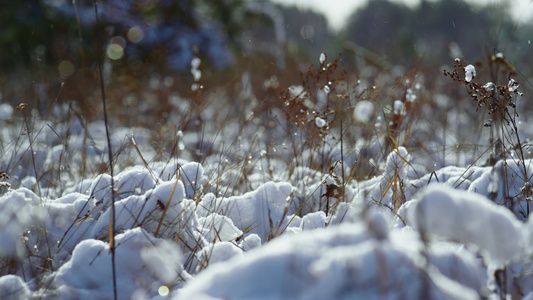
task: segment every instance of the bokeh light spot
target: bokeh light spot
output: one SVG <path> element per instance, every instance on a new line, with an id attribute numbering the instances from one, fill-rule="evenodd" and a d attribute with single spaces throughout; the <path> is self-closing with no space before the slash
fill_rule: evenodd
<path id="1" fill-rule="evenodd" d="M 61 78 L 64 79 L 68 78 L 69 77 L 74 73 L 75 68 L 72 62 L 65 60 L 64 60 L 60 62 L 58 66 L 58 70 Z"/>
<path id="2" fill-rule="evenodd" d="M 123 57 L 124 53 L 124 49 L 126 45 L 126 42 L 124 38 L 119 36 L 114 36 L 116 37 L 111 38 L 110 43 L 107 48 L 106 52 L 109 58 L 113 60 L 117 60 Z"/>
<path id="3" fill-rule="evenodd" d="M 169 294 L 169 290 L 167 286 L 160 286 L 158 290 L 159 295 L 162 296 L 167 296 Z"/>
<path id="4" fill-rule="evenodd" d="M 137 26 L 133 26 L 135 27 L 130 28 L 127 33 L 128 40 L 132 42 L 133 43 L 140 43 L 144 38 L 144 34 L 143 30 L 139 27 Z"/>

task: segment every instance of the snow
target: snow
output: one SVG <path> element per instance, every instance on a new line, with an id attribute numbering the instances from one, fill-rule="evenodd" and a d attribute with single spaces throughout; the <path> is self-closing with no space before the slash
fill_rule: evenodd
<path id="1" fill-rule="evenodd" d="M 197 82 L 201 79 L 201 70 L 199 70 L 199 68 L 201 61 L 198 57 L 194 57 L 191 61 L 191 74 L 193 75 L 193 79 L 196 83 Z"/>
<path id="2" fill-rule="evenodd" d="M 152 288 L 152 283 L 161 280 L 172 282 L 182 274 L 179 251 L 175 245 L 163 240 L 152 237 L 140 228 L 134 228 L 116 236 L 116 250 L 117 282 L 120 298 L 129 299 L 133 293 L 142 288 L 147 296 L 156 296 Z M 52 281 L 52 285 L 57 287 L 57 296 L 63 299 L 78 299 L 90 297 L 95 298 L 104 298 L 111 294 L 113 289 L 111 273 L 109 269 L 111 258 L 109 244 L 99 240 L 89 239 L 79 243 L 73 251 L 71 259 L 58 269 Z M 151 266 L 146 269 L 146 265 Z"/>
<path id="3" fill-rule="evenodd" d="M 216 213 L 213 213 L 205 217 L 199 217 L 198 221 L 202 228 L 202 233 L 206 240 L 211 241 L 227 241 L 234 240 L 243 235 L 243 231 L 234 226 L 233 221 L 229 218 L 225 216 L 220 215 Z"/>
<path id="4" fill-rule="evenodd" d="M 349 196 L 344 203 L 331 195 L 328 214 L 325 205 L 325 185 L 338 185 L 338 179 L 329 174 L 317 174 L 306 168 L 295 170 L 291 181 L 258 183 L 251 191 L 235 195 L 215 194 L 201 189 L 213 174 L 203 164 L 181 160 L 175 174 L 164 164 L 154 164 L 154 169 L 138 166 L 125 168 L 115 175 L 116 196 L 115 207 L 117 288 L 121 299 L 135 297 L 139 299 L 278 299 L 284 297 L 294 299 L 369 299 L 388 298 L 477 299 L 486 294 L 495 283 L 487 274 L 506 266 L 510 277 L 529 272 L 533 231 L 532 218 L 522 221 L 507 207 L 497 204 L 504 193 L 516 199 L 514 208 L 523 207 L 521 193 L 526 181 L 518 179 L 504 184 L 503 178 L 522 172 L 521 164 L 513 160 L 500 161 L 493 167 L 445 167 L 432 174 L 416 175 L 409 150 L 401 146 L 388 153 L 380 175 L 345 191 Z M 31 176 L 21 181 L 21 186 L 0 196 L 3 217 L 0 249 L 2 257 L 22 258 L 28 246 L 33 250 L 32 265 L 43 264 L 38 256 L 50 250 L 55 259 L 51 265 L 54 271 L 43 276 L 47 288 L 36 287 L 23 277 L 29 266 L 13 274 L 0 277 L 0 289 L 24 299 L 31 295 L 51 299 L 110 298 L 113 294 L 109 239 L 111 188 L 110 176 L 103 174 L 82 182 L 61 197 L 42 199 L 24 186 L 34 187 L 35 179 Z M 391 180 L 402 180 L 405 199 L 396 214 L 383 205 L 394 206 L 393 192 L 382 193 Z M 533 279 L 526 276 L 517 281 L 525 292 L 533 292 L 529 286 Z M 47 241 L 42 238 L 43 228 L 47 230 Z"/>
<path id="5" fill-rule="evenodd" d="M 34 225 L 38 225 L 44 221 L 44 217 L 42 209 L 34 203 L 34 199 L 26 197 L 25 193 L 19 190 L 13 190 L 0 197 L 0 209 L 2 213 L 2 217 L 0 220 L 0 248 L 0 257 L 13 258 L 22 256 L 24 252 L 24 247 L 21 237 L 27 229 Z"/>
<path id="6" fill-rule="evenodd" d="M 251 299 L 277 299 L 284 297 L 295 299 L 378 299 L 379 297 L 405 299 L 413 299 L 425 295 L 433 299 L 478 299 L 474 289 L 479 287 L 479 283 L 466 281 L 471 287 L 455 282 L 451 283 L 449 278 L 434 269 L 427 279 L 422 267 L 416 263 L 421 254 L 403 252 L 400 244 L 409 243 L 417 238 L 412 235 L 405 239 L 379 242 L 372 239 L 363 223 L 359 223 L 305 232 L 295 237 L 291 236 L 281 237 L 262 247 L 243 256 L 216 265 L 195 277 L 171 299 Z M 459 265 L 463 262 L 454 249 L 443 248 L 435 259 L 439 266 L 448 267 L 451 260 L 456 260 Z M 462 274 L 446 274 L 477 280 Z M 464 266 L 467 271 L 472 261 L 465 261 Z M 382 274 L 380 270 L 396 270 Z M 393 234 L 403 234 L 396 230 Z M 401 286 L 401 291 L 396 290 Z M 430 282 L 435 283 L 426 286 Z"/>
<path id="7" fill-rule="evenodd" d="M 14 275 L 7 275 L 0 277 L 0 295 L 6 299 L 19 300 L 23 300 L 27 299 L 30 295 L 30 290 L 26 285 L 21 277 Z"/>
<path id="8" fill-rule="evenodd" d="M 320 64 L 324 64 L 324 63 L 326 59 L 326 55 L 325 53 L 321 53 L 319 57 L 319 62 Z"/>
<path id="9" fill-rule="evenodd" d="M 290 196 L 292 192 L 292 187 L 287 183 L 280 183 L 268 182 L 261 186 L 255 191 L 247 193 L 241 196 L 235 196 L 224 198 L 217 198 L 207 195 L 202 199 L 198 208 L 200 211 L 224 213 L 227 217 L 231 219 L 236 227 L 244 232 L 257 234 L 263 240 L 271 237 L 282 230 L 286 216 L 295 213 L 289 206 Z"/>
<path id="10" fill-rule="evenodd" d="M 471 243 L 486 251 L 489 257 L 496 262 L 504 263 L 519 257 L 525 253 L 527 243 L 523 230 L 523 224 L 515 218 L 512 212 L 503 207 L 495 205 L 492 201 L 481 195 L 464 191 L 455 190 L 445 186 L 431 184 L 419 196 L 420 198 L 410 205 L 407 216 L 407 220 L 423 233 L 436 235 L 452 241 L 464 243 Z"/>
<path id="11" fill-rule="evenodd" d="M 230 242 L 220 242 L 208 245 L 201 250 L 197 255 L 199 263 L 197 270 L 198 271 L 211 265 L 222 262 L 227 261 L 235 256 L 239 257 L 243 254 L 242 250 L 236 245 Z"/>
<path id="12" fill-rule="evenodd" d="M 315 123 L 318 128 L 322 128 L 326 127 L 327 123 L 325 120 L 319 117 L 316 117 L 315 119 Z"/>
<path id="13" fill-rule="evenodd" d="M 472 80 L 476 75 L 476 71 L 474 66 L 470 64 L 464 68 L 465 70 L 465 81 L 467 82 L 471 82 Z"/>
<path id="14" fill-rule="evenodd" d="M 489 91 L 494 91 L 496 89 L 496 85 L 492 82 L 487 82 L 483 87 L 485 90 L 491 92 Z"/>
<path id="15" fill-rule="evenodd" d="M 517 81 L 511 78 L 508 83 L 508 88 L 509 92 L 516 92 L 520 85 L 519 84 Z"/>
<path id="16" fill-rule="evenodd" d="M 374 111 L 374 107 L 373 103 L 367 100 L 363 100 L 358 102 L 355 106 L 354 111 L 354 118 L 358 121 L 362 123 L 368 123 L 368 122 L 372 117 Z"/>
<path id="17" fill-rule="evenodd" d="M 0 103 L 0 119 L 8 119 L 12 117 L 14 110 L 12 106 L 6 103 L 2 103 L 1 105 Z"/>
<path id="18" fill-rule="evenodd" d="M 305 90 L 303 86 L 299 86 L 295 85 L 289 87 L 288 90 L 291 96 L 292 97 L 296 97 L 305 98 Z"/>
<path id="19" fill-rule="evenodd" d="M 322 211 L 317 211 L 319 212 L 310 213 L 305 215 L 302 219 L 300 224 L 301 230 L 310 230 L 320 228 L 324 228 L 326 224 L 326 214 Z"/>
<path id="20" fill-rule="evenodd" d="M 196 192 L 198 188 L 202 185 L 204 178 L 203 179 L 204 170 L 201 164 L 194 162 L 189 162 L 182 165 L 179 171 L 181 171 L 180 174 L 181 180 L 185 186 L 186 192 L 186 197 L 192 198 Z"/>
<path id="21" fill-rule="evenodd" d="M 418 95 L 414 94 L 413 90 L 409 88 L 408 90 L 407 88 L 406 100 L 409 102 L 414 102 L 416 100 L 417 96 Z"/>
<path id="22" fill-rule="evenodd" d="M 19 134 L 24 122 L 8 116 L 0 132 L 5 149 L 0 158 L 0 166 L 10 173 L 0 175 L 0 295 L 18 299 L 113 299 L 111 239 L 115 245 L 118 299 L 488 299 L 533 297 L 533 217 L 530 213 L 533 171 L 530 149 L 524 147 L 526 159 L 518 159 L 515 153 L 488 164 L 479 149 L 462 151 L 452 129 L 464 132 L 469 118 L 456 111 L 454 99 L 436 93 L 433 100 L 421 89 L 406 89 L 404 96 L 386 97 L 385 110 L 371 97 L 355 100 L 346 109 L 350 115 L 341 120 L 335 110 L 323 88 L 337 86 L 323 81 L 313 89 L 293 85 L 286 96 L 305 117 L 299 125 L 292 124 L 281 108 L 249 120 L 247 127 L 230 118 L 223 124 L 198 121 L 214 119 L 217 112 L 226 115 L 233 111 L 213 109 L 199 113 L 187 129 L 170 131 L 115 127 L 110 139 L 115 152 L 113 185 L 107 170 L 105 133 L 102 122 L 58 124 L 35 117 L 33 126 L 46 129 L 33 133 L 34 166 L 27 136 Z M 409 136 L 389 132 L 387 125 L 394 113 L 404 115 L 408 106 L 420 100 L 421 110 L 429 109 L 422 102 L 432 101 L 438 109 L 446 109 L 449 126 L 445 131 L 432 120 L 409 123 Z M 526 120 L 520 126 L 524 144 L 530 144 L 532 123 Z M 176 95 L 174 109 L 186 114 L 190 105 Z M 160 133 L 165 144 L 154 146 L 151 140 Z M 425 146 L 424 152 L 413 145 L 414 136 Z M 340 121 L 345 132 L 342 146 L 338 134 Z M 115 225 L 116 236 L 110 237 L 110 226 Z M 517 84 L 511 81 L 508 85 L 516 93 Z M 240 113 L 258 111 L 244 107 Z M 62 115 L 61 106 L 52 113 Z M 58 134 L 47 129 L 49 123 Z M 154 87 L 164 81 L 157 78 Z M 291 139 L 283 139 L 286 130 Z M 476 138 L 480 145 L 486 141 Z"/>
<path id="23" fill-rule="evenodd" d="M 404 112 L 404 103 L 400 100 L 395 100 L 394 102 L 393 109 L 394 113 L 400 115 L 402 115 Z"/>

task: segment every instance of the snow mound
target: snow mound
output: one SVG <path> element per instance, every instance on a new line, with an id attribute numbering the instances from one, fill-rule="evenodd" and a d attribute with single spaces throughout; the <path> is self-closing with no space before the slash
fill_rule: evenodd
<path id="1" fill-rule="evenodd" d="M 199 214 L 209 215 L 213 212 L 223 215 L 231 219 L 234 225 L 240 230 L 244 232 L 257 234 L 264 240 L 275 235 L 277 230 L 283 227 L 283 222 L 286 216 L 295 212 L 289 210 L 289 201 L 291 198 L 292 186 L 286 182 L 280 183 L 269 182 L 262 185 L 256 190 L 245 194 L 241 196 L 234 196 L 226 198 L 215 198 L 211 193 L 205 196 L 198 207 Z"/>
<path id="2" fill-rule="evenodd" d="M 140 228 L 136 228 L 116 236 L 116 254 L 117 288 L 120 299 L 129 299 L 139 290 L 143 291 L 146 296 L 152 297 L 158 294 L 154 289 L 154 283 L 161 285 L 168 285 L 178 283 L 189 276 L 182 269 L 180 250 L 176 246 L 164 240 L 156 238 Z M 75 248 L 71 259 L 58 269 L 52 281 L 53 286 L 57 288 L 55 292 L 57 297 L 61 299 L 103 299 L 113 294 L 113 283 L 111 269 L 111 256 L 109 244 L 98 240 L 91 240 L 81 241 Z"/>
<path id="3" fill-rule="evenodd" d="M 27 194 L 34 196 L 29 190 L 23 189 L 9 191 L 0 198 L 0 210 L 2 214 L 0 221 L 0 257 L 5 258 L 14 258 L 22 256 L 25 251 L 21 237 L 28 229 L 32 225 L 36 225 L 43 222 L 45 218 L 43 210 L 36 205 L 37 198 L 27 198 Z M 24 193 L 25 190 L 28 194 Z"/>
<path id="4" fill-rule="evenodd" d="M 25 282 L 19 276 L 13 275 L 6 275 L 1 277 L 0 278 L 0 295 L 2 295 L 2 299 L 17 300 L 24 300 L 28 299 L 30 295 L 30 291 Z"/>
<path id="5" fill-rule="evenodd" d="M 215 213 L 213 213 L 206 217 L 201 217 L 197 220 L 202 227 L 201 230 L 204 237 L 209 241 L 228 241 L 236 239 L 244 234 L 243 232 L 233 225 L 232 220 L 225 216 L 220 215 Z"/>
<path id="6" fill-rule="evenodd" d="M 355 224 L 345 224 L 312 231 L 305 231 L 298 235 L 283 236 L 257 249 L 238 257 L 212 266 L 189 281 L 172 299 L 283 299 L 410 299 L 478 299 L 479 277 L 479 269 L 469 261 L 465 261 L 454 249 L 443 247 L 438 257 L 429 257 L 438 264 L 425 270 L 419 263 L 421 256 L 419 252 L 421 247 L 408 249 L 405 245 L 420 244 L 416 234 L 404 234 L 398 230 L 391 233 L 400 237 L 380 242 L 374 240 L 363 222 Z M 478 275 L 472 277 L 448 272 L 447 276 L 440 273 L 439 268 L 450 264 L 454 260 L 468 274 Z M 458 278 L 464 279 L 464 283 L 454 280 Z"/>
<path id="7" fill-rule="evenodd" d="M 526 237 L 524 236 L 523 225 L 508 209 L 497 205 L 482 195 L 454 189 L 440 184 L 432 184 L 419 194 L 419 199 L 414 201 L 408 208 L 408 222 L 423 233 L 436 235 L 451 241 L 473 244 L 486 251 L 490 258 L 498 262 L 506 262 L 518 257 L 523 254 L 526 248 Z"/>

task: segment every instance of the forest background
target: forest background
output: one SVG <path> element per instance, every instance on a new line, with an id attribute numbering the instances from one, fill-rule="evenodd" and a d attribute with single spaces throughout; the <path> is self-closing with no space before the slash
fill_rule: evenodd
<path id="1" fill-rule="evenodd" d="M 137 107 L 146 87 L 167 78 L 167 86 L 184 97 L 192 96 L 191 86 L 195 81 L 191 71 L 191 60 L 196 56 L 202 59 L 202 79 L 204 91 L 238 83 L 243 73 L 249 74 L 256 95 L 260 94 L 264 80 L 273 76 L 286 87 L 300 82 L 300 74 L 308 68 L 310 63 L 317 63 L 320 53 L 326 53 L 331 59 L 338 58 L 343 69 L 351 73 L 363 72 L 364 66 L 373 65 L 376 72 L 393 70 L 397 75 L 414 66 L 429 76 L 441 76 L 441 66 L 451 63 L 455 57 L 465 58 L 469 61 L 484 60 L 485 56 L 503 52 L 510 63 L 520 66 L 520 72 L 526 76 L 531 75 L 533 22 L 518 22 L 510 17 L 508 2 L 478 5 L 461 1 L 422 1 L 418 6 L 410 7 L 397 2 L 371 1 L 353 13 L 342 30 L 332 31 L 323 15 L 289 6 L 267 2 L 236 0 L 221 1 L 199 0 L 175 1 L 107 1 L 99 4 L 101 19 L 96 25 L 92 1 L 72 1 L 33 0 L 4 2 L 0 15 L 0 25 L 3 30 L 0 40 L 0 100 L 15 105 L 26 101 L 43 113 L 56 101 L 77 101 L 86 117 L 98 111 L 88 108 L 99 99 L 96 71 L 96 55 L 104 47 L 106 82 L 111 94 L 111 111 L 120 116 L 120 108 L 126 106 Z M 148 124 L 168 113 L 168 97 L 163 91 L 153 99 L 143 99 L 144 106 L 150 106 Z M 121 120 L 127 125 L 140 120 L 122 116 Z M 98 41 L 95 26 L 100 26 L 104 33 Z"/>

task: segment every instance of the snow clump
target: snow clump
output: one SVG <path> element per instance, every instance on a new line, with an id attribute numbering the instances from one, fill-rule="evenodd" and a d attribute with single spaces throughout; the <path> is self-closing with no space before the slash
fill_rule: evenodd
<path id="1" fill-rule="evenodd" d="M 356 121 L 367 124 L 369 122 L 373 115 L 374 109 L 374 104 L 371 102 L 367 100 L 363 100 L 358 102 L 355 106 L 354 111 L 354 117 Z"/>
<path id="2" fill-rule="evenodd" d="M 319 59 L 320 64 L 323 64 L 326 60 L 326 55 L 325 53 L 321 53 Z"/>
<path id="3" fill-rule="evenodd" d="M 522 223 L 516 219 L 512 212 L 505 208 L 497 205 L 482 195 L 465 191 L 456 190 L 440 184 L 431 184 L 419 195 L 419 199 L 413 202 L 409 207 L 408 222 L 413 224 L 417 229 L 424 233 L 432 234 L 457 242 L 474 244 L 484 251 L 494 261 L 504 263 L 521 256 L 526 251 L 526 239 L 523 233 Z"/>
<path id="4" fill-rule="evenodd" d="M 465 81 L 467 82 L 471 82 L 472 80 L 476 75 L 476 71 L 474 66 L 470 64 L 464 68 L 465 70 Z"/>
<path id="5" fill-rule="evenodd" d="M 316 117 L 315 119 L 315 123 L 318 128 L 323 128 L 327 126 L 327 122 L 323 119 L 319 117 Z"/>

